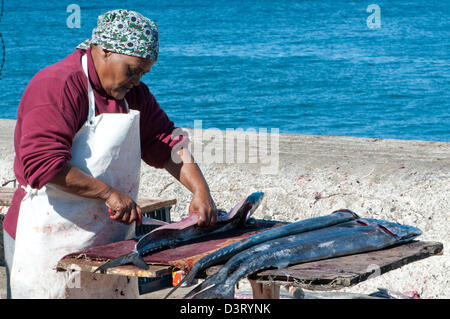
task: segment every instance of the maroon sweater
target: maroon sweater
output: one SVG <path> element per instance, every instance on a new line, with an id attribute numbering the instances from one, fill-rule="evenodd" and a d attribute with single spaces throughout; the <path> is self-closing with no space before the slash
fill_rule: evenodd
<path id="1" fill-rule="evenodd" d="M 26 192 L 19 185 L 29 186 L 40 189 L 56 176 L 71 158 L 70 150 L 74 136 L 87 120 L 88 108 L 87 78 L 82 68 L 81 57 L 87 53 L 89 78 L 94 92 L 96 107 L 96 115 L 104 113 L 122 113 L 126 112 L 125 100 L 117 100 L 107 95 L 102 87 L 90 53 L 90 48 L 86 51 L 78 49 L 63 60 L 47 67 L 38 72 L 29 83 L 24 92 L 18 110 L 14 139 L 15 151 L 14 170 L 19 186 L 13 197 L 12 202 L 3 223 L 4 230 L 15 239 L 18 216 L 20 204 Z M 176 138 L 172 139 L 171 134 L 174 129 L 174 124 L 160 107 L 146 85 L 142 82 L 137 86 L 132 88 L 125 97 L 131 109 L 140 110 L 140 131 L 142 159 L 148 164 L 157 168 L 162 168 L 165 162 L 170 156 L 172 147 L 183 139 Z"/>

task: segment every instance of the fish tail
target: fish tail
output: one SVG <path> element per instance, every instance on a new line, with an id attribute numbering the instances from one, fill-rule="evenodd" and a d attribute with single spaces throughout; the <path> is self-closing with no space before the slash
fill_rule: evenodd
<path id="1" fill-rule="evenodd" d="M 196 294 L 201 291 L 205 289 L 205 287 L 210 286 L 212 283 L 209 281 L 207 280 L 211 277 L 208 277 L 207 279 L 199 284 L 190 291 L 184 296 L 185 299 L 189 298 L 195 294 Z"/>
<path id="2" fill-rule="evenodd" d="M 142 269 L 148 269 L 148 265 L 146 263 L 142 258 L 137 252 L 131 252 L 127 254 L 107 262 L 96 269 L 94 272 L 103 272 L 108 269 L 114 267 L 127 264 L 133 264 L 138 267 Z"/>
<path id="3" fill-rule="evenodd" d="M 176 286 L 172 288 L 169 292 L 163 299 L 166 299 L 177 289 L 185 282 L 189 285 L 192 281 L 194 279 L 195 273 L 190 272 L 190 273 L 183 278 Z"/>
<path id="4" fill-rule="evenodd" d="M 228 285 L 216 285 L 199 293 L 193 296 L 192 299 L 234 299 L 234 285 L 226 286 Z"/>
<path id="5" fill-rule="evenodd" d="M 227 278 L 221 275 L 223 274 L 219 271 L 213 275 L 208 277 L 202 282 L 185 295 L 184 298 L 188 298 L 210 286 L 219 284 L 223 282 L 223 281 Z"/>
<path id="6" fill-rule="evenodd" d="M 163 299 L 167 299 L 170 295 L 184 283 L 186 283 L 188 286 L 191 285 L 194 279 L 197 274 L 202 268 L 200 265 L 200 263 L 198 263 L 194 265 L 194 266 L 190 271 L 176 286 L 172 288 L 169 292 Z"/>

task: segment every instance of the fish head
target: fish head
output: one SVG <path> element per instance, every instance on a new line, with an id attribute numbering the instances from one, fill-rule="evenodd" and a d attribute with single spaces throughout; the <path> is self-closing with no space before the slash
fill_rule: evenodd
<path id="1" fill-rule="evenodd" d="M 218 209 L 217 221 L 218 223 L 222 222 L 226 222 L 233 219 L 233 225 L 239 225 L 238 227 L 243 226 L 254 211 L 256 210 L 260 203 L 264 194 L 265 193 L 259 192 L 255 192 L 250 195 L 242 200 L 237 204 L 228 212 Z"/>
<path id="2" fill-rule="evenodd" d="M 364 217 L 363 221 L 371 224 L 375 224 L 384 231 L 392 236 L 396 237 L 398 241 L 403 242 L 409 241 L 422 234 L 422 232 L 419 228 L 412 226 L 388 221 L 384 220 L 372 219 L 365 219 Z"/>
<path id="3" fill-rule="evenodd" d="M 250 208 L 248 212 L 247 213 L 245 220 L 249 219 L 249 218 L 258 207 L 260 204 L 263 198 L 264 194 L 263 192 L 255 192 L 248 196 L 245 202 Z"/>
<path id="4" fill-rule="evenodd" d="M 255 192 L 250 195 L 233 208 L 232 212 L 230 214 L 237 223 L 238 227 L 239 228 L 243 227 L 246 223 L 249 218 L 258 207 L 263 197 L 264 193 L 260 192 Z"/>

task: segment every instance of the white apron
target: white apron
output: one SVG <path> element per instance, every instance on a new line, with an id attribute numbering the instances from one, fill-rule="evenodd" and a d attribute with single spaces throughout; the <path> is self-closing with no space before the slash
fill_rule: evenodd
<path id="1" fill-rule="evenodd" d="M 50 183 L 39 190 L 26 186 L 27 194 L 21 203 L 16 234 L 14 259 L 11 274 L 11 290 L 12 298 L 138 298 L 137 278 L 75 271 L 56 271 L 57 263 L 63 256 L 83 249 L 129 238 L 134 235 L 134 224 L 126 225 L 110 219 L 105 201 L 85 198 L 65 192 Z M 101 180 L 129 196 L 136 201 L 138 192 L 141 160 L 139 126 L 139 111 L 131 110 L 127 113 L 109 113 L 95 116 L 95 103 L 94 96 L 89 80 L 86 54 L 82 58 L 83 68 L 88 80 L 89 111 L 88 120 L 75 136 L 71 150 L 72 156 L 71 163 L 82 171 Z"/>

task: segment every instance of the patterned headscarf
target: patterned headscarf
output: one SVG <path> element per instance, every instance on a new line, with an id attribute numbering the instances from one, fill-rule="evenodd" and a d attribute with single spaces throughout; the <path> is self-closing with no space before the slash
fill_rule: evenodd
<path id="1" fill-rule="evenodd" d="M 156 61 L 158 56 L 159 49 L 158 36 L 158 30 L 156 25 L 153 21 L 134 11 L 119 9 L 104 13 L 98 17 L 97 27 L 93 29 L 91 38 L 76 47 L 80 49 L 85 49 L 89 48 L 90 44 L 96 44 L 106 50 L 132 56 L 151 59 Z"/>

